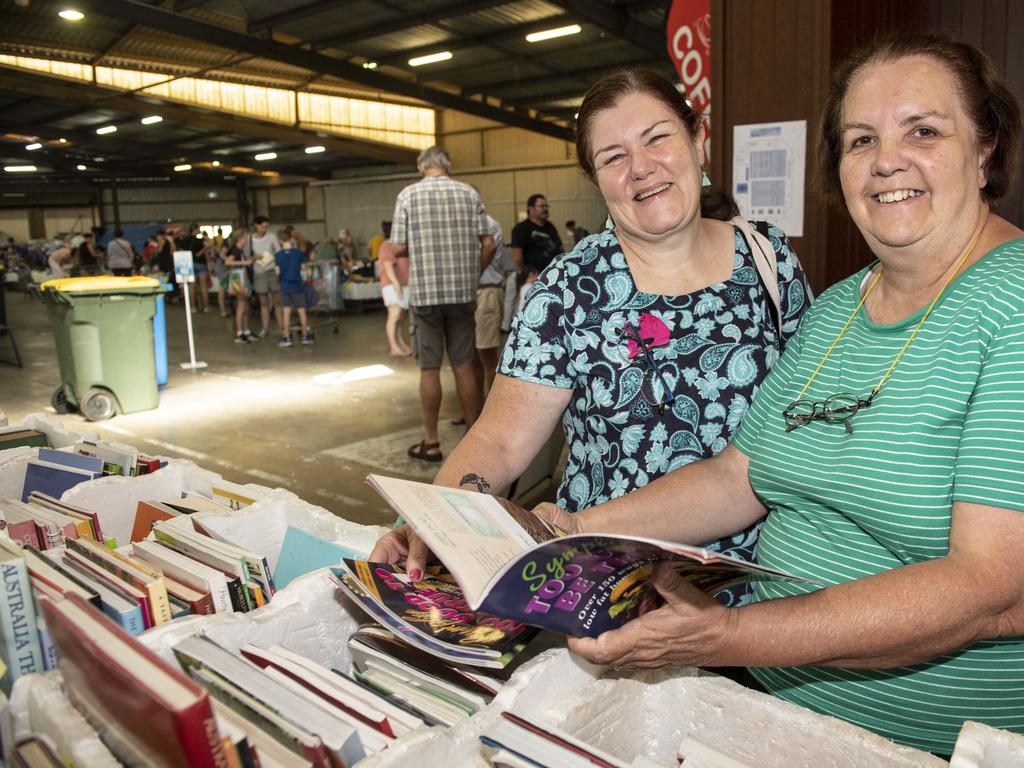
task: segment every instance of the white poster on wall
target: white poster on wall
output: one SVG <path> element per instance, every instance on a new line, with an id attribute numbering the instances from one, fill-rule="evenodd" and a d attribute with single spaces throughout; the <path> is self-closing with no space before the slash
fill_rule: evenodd
<path id="1" fill-rule="evenodd" d="M 804 214 L 805 163 L 807 124 L 805 120 L 768 123 L 733 126 L 733 195 L 743 216 L 749 220 L 767 221 L 779 227 L 790 237 L 803 236 Z"/>

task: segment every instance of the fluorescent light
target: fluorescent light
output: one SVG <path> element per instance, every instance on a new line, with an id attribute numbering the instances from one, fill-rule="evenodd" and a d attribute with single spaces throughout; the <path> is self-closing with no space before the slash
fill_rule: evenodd
<path id="1" fill-rule="evenodd" d="M 148 125 L 158 123 L 163 120 L 162 116 L 155 115 L 145 117 L 141 119 L 141 124 Z"/>
<path id="2" fill-rule="evenodd" d="M 25 149 L 29 151 L 33 151 L 41 148 L 42 144 L 37 142 L 25 145 Z"/>
<path id="3" fill-rule="evenodd" d="M 219 167 L 220 165 L 220 161 L 216 160 L 213 160 L 211 164 L 214 167 Z"/>
<path id="4" fill-rule="evenodd" d="M 255 154 L 254 159 L 257 161 L 261 161 L 272 160 L 277 158 L 277 153 L 273 152 L 267 152 L 263 153 Z"/>
<path id="5" fill-rule="evenodd" d="M 78 10 L 72 9 L 64 9 L 58 12 L 58 16 L 69 21 L 79 21 L 84 18 L 84 14 Z"/>
<path id="6" fill-rule="evenodd" d="M 102 157 L 94 157 L 94 161 L 97 162 L 104 162 L 106 158 Z"/>
<path id="7" fill-rule="evenodd" d="M 577 24 L 570 25 L 546 30 L 529 34 L 525 36 L 526 41 L 532 43 L 575 34 L 582 32 L 581 26 Z"/>
<path id="8" fill-rule="evenodd" d="M 321 153 L 325 151 L 325 146 L 310 146 L 305 148 L 305 154 L 314 154 Z"/>
<path id="9" fill-rule="evenodd" d="M 414 58 L 408 60 L 408 65 L 414 67 L 420 66 L 451 59 L 453 55 L 451 51 L 444 51 Z"/>
<path id="10" fill-rule="evenodd" d="M 95 130 L 98 135 L 103 135 L 113 133 L 117 131 L 117 127 L 113 125 L 107 125 Z"/>
<path id="11" fill-rule="evenodd" d="M 192 169 L 192 164 L 181 164 L 173 166 L 173 170 L 177 172 L 183 172 L 188 171 Z"/>
<path id="12" fill-rule="evenodd" d="M 33 165 L 14 165 L 12 166 L 5 166 L 3 171 L 12 173 L 21 172 L 33 172 L 37 170 L 37 167 Z"/>
<path id="13" fill-rule="evenodd" d="M 373 61 L 367 61 L 362 64 L 362 68 L 369 70 L 374 70 L 378 68 L 378 63 Z"/>
<path id="14" fill-rule="evenodd" d="M 79 164 L 75 167 L 80 171 L 84 171 L 87 170 L 87 166 L 83 164 Z"/>

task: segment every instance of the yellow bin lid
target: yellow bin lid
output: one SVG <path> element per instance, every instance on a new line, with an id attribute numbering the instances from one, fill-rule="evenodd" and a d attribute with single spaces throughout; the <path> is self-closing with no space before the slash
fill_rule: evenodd
<path id="1" fill-rule="evenodd" d="M 158 289 L 161 283 L 153 278 L 141 276 L 131 276 L 127 277 L 104 275 L 52 279 L 41 284 L 41 290 L 49 290 L 72 293 L 93 292 L 115 293 L 137 291 L 141 289 Z"/>

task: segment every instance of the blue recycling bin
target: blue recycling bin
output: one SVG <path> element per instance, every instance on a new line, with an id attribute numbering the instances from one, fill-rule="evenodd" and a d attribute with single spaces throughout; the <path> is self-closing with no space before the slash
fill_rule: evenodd
<path id="1" fill-rule="evenodd" d="M 165 301 L 164 295 L 158 294 L 156 298 L 156 308 L 153 320 L 153 331 L 155 360 L 156 382 L 158 386 L 165 386 L 168 381 L 168 364 Z"/>

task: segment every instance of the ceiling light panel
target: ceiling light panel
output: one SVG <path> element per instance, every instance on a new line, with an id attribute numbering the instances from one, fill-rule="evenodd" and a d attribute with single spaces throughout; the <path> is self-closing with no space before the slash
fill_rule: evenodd
<path id="1" fill-rule="evenodd" d="M 580 33 L 582 30 L 581 26 L 577 24 L 573 24 L 565 26 L 541 31 L 529 34 L 525 36 L 526 41 L 533 43 L 576 34 Z"/>
<path id="2" fill-rule="evenodd" d="M 441 52 L 413 58 L 408 60 L 409 66 L 416 67 L 452 59 L 453 55 L 451 51 L 441 51 Z"/>

